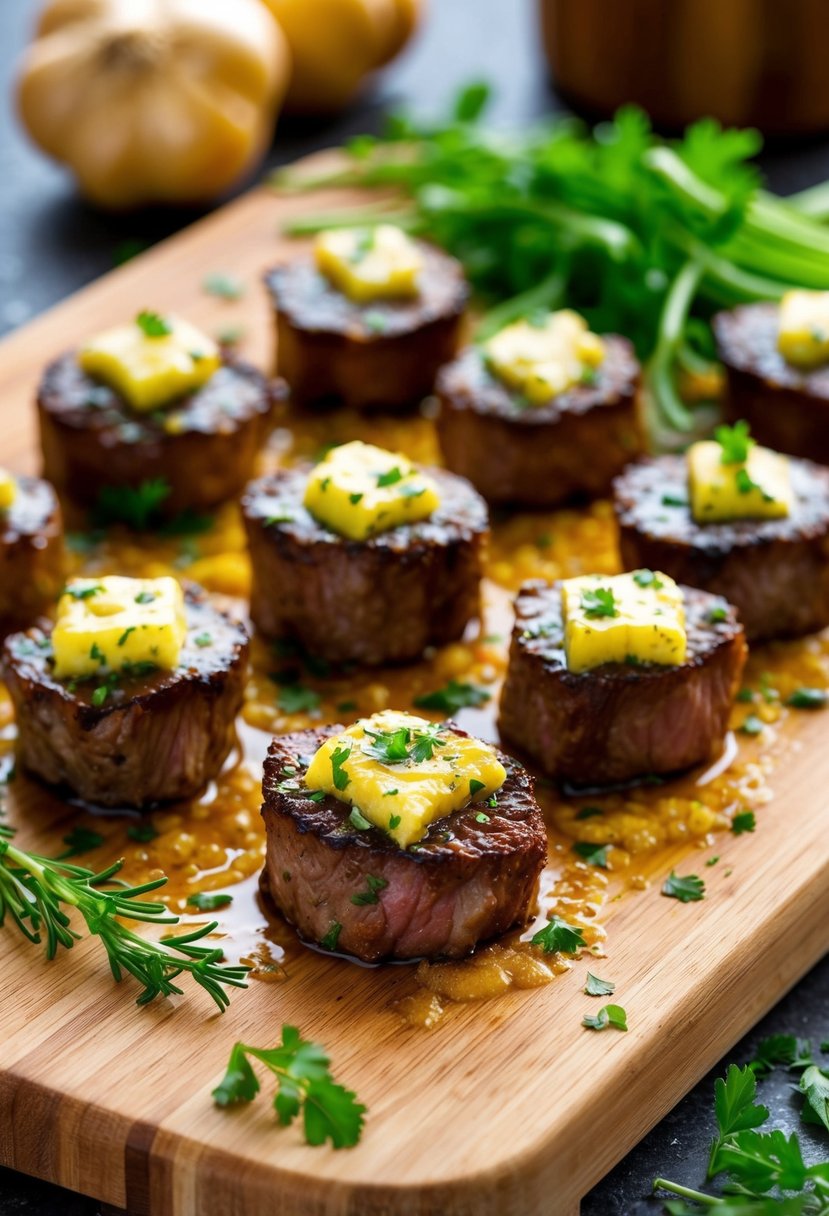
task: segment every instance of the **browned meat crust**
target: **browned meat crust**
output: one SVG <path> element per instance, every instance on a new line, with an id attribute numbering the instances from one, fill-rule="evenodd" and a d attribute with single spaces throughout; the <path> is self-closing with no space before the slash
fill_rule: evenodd
<path id="1" fill-rule="evenodd" d="M 645 567 L 666 572 L 676 580 L 721 595 L 737 608 L 749 641 L 799 636 L 829 626 L 829 471 L 811 462 L 792 460 L 791 471 L 795 502 L 792 514 L 784 519 L 696 524 L 687 505 L 687 477 L 683 457 L 664 456 L 632 466 L 615 483 L 615 507 L 620 530 L 622 559 L 626 569 Z"/>
<path id="2" fill-rule="evenodd" d="M 689 652 L 684 666 L 607 664 L 584 673 L 568 672 L 564 653 L 560 584 L 526 583 L 518 595 L 507 677 L 501 700 L 499 728 L 505 737 L 555 779 L 588 786 L 622 782 L 646 775 L 681 771 L 711 758 L 721 746 L 747 654 L 742 628 L 733 609 L 717 597 L 684 587 Z"/>
<path id="3" fill-rule="evenodd" d="M 461 958 L 481 943 L 527 920 L 546 853 L 546 834 L 528 774 L 514 760 L 498 753 L 509 774 L 497 797 L 497 807 L 479 802 L 433 823 L 418 846 L 403 850 L 377 828 L 357 832 L 349 823 L 350 806 L 328 795 L 318 803 L 304 796 L 301 781 L 308 762 L 324 740 L 342 729 L 341 725 L 275 738 L 265 762 L 263 815 L 267 831 L 266 880 L 278 908 L 304 938 L 370 962 L 425 957 Z M 483 811 L 490 820 L 479 823 L 475 817 Z"/>
<path id="4" fill-rule="evenodd" d="M 445 462 L 453 471 L 468 478 L 489 502 L 539 508 L 555 506 L 576 497 L 595 497 L 607 493 L 615 476 L 645 449 L 638 405 L 639 367 L 628 340 L 608 335 L 606 358 L 593 385 L 579 385 L 540 406 L 530 406 L 489 372 L 479 349 L 470 347 L 439 373 L 436 389 L 440 402 L 438 433 Z"/>
<path id="5" fill-rule="evenodd" d="M 31 625 L 54 604 L 63 586 L 64 575 L 63 528 L 60 508 L 53 489 L 47 482 L 31 477 L 19 477 L 16 499 L 8 510 L 0 512 L 0 638 L 8 632 Z"/>
<path id="6" fill-rule="evenodd" d="M 773 303 L 760 303 L 743 306 L 717 315 L 712 321 L 719 355 L 726 369 L 727 385 L 724 407 L 728 421 L 748 420 L 753 434 L 760 443 L 781 452 L 829 464 L 829 365 L 810 371 L 802 371 L 789 364 L 777 349 L 779 306 Z"/>
<path id="7" fill-rule="evenodd" d="M 103 487 L 120 486 L 138 487 L 145 482 L 163 478 L 171 489 L 160 509 L 169 517 L 187 509 L 204 512 L 239 494 L 252 474 L 255 456 L 267 436 L 275 406 L 288 393 L 284 383 L 267 381 L 255 367 L 243 362 L 226 362 L 203 387 L 161 411 L 146 414 L 135 411 L 113 390 L 91 379 L 80 367 L 72 351 L 47 366 L 37 398 L 45 475 L 53 482 L 59 492 L 83 506 L 95 506 Z"/>
<path id="8" fill-rule="evenodd" d="M 302 505 L 307 472 L 292 468 L 250 484 L 241 505 L 252 557 L 251 618 L 265 636 L 297 638 L 311 653 L 332 662 L 357 662 L 370 665 L 415 660 L 427 645 L 441 645 L 460 637 L 469 621 L 479 613 L 479 586 L 488 527 L 486 505 L 466 482 L 440 469 L 427 470 L 438 484 L 442 502 L 430 519 L 392 529 L 364 542 L 345 540 L 316 521 Z"/>
<path id="9" fill-rule="evenodd" d="M 190 588 L 186 595 L 188 636 L 176 671 L 121 679 L 100 707 L 93 705 L 92 694 L 99 681 L 85 681 L 72 685 L 56 680 L 51 673 L 50 636 L 37 628 L 8 637 L 3 651 L 2 672 L 13 701 L 19 734 L 19 757 L 24 767 L 50 784 L 64 786 L 86 801 L 106 806 L 144 807 L 157 802 L 193 797 L 219 771 L 235 742 L 235 719 L 242 702 L 247 671 L 248 637 L 243 627 L 211 605 L 202 591 Z M 205 634 L 212 638 L 209 646 L 195 642 Z"/>
<path id="10" fill-rule="evenodd" d="M 453 357 L 458 347 L 468 289 L 459 262 L 433 247 L 420 242 L 424 262 L 420 293 L 416 299 L 357 304 L 332 287 L 310 259 L 302 259 L 271 269 L 264 278 L 276 313 L 278 373 L 290 384 L 293 399 L 306 404 L 325 405 L 337 404 L 359 409 L 402 409 L 414 406 L 432 391 L 438 368 Z"/>

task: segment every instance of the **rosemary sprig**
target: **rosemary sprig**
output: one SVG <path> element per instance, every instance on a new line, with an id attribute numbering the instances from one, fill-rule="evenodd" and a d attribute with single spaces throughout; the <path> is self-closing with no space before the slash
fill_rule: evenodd
<path id="1" fill-rule="evenodd" d="M 175 981 L 183 974 L 188 974 L 211 996 L 222 1012 L 230 1002 L 224 986 L 245 987 L 247 967 L 221 965 L 222 951 L 218 948 L 195 944 L 216 928 L 216 921 L 157 942 L 146 940 L 121 923 L 119 918 L 162 925 L 177 925 L 180 919 L 161 903 L 141 898 L 167 883 L 164 877 L 131 888 L 115 877 L 124 863 L 121 859 L 99 873 L 58 858 L 54 859 L 23 851 L 13 843 L 14 829 L 0 823 L 0 926 L 8 917 L 31 943 L 45 942 L 47 957 L 54 958 L 60 947 L 68 949 L 82 936 L 72 927 L 66 908 L 76 908 L 85 922 L 89 933 L 99 938 L 107 954 L 113 976 L 118 982 L 129 972 L 144 988 L 137 1001 L 140 1005 L 181 992 Z"/>

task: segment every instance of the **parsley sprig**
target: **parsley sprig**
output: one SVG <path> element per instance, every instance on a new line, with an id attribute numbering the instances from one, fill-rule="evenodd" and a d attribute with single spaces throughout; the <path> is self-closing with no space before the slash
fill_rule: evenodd
<path id="1" fill-rule="evenodd" d="M 715 1115 L 717 1132 L 711 1147 L 708 1169 L 708 1180 L 725 1175 L 727 1196 L 719 1197 L 660 1178 L 655 1179 L 653 1188 L 669 1192 L 704 1208 L 717 1208 L 726 1216 L 768 1216 L 777 1210 L 799 1216 L 823 1216 L 829 1209 L 829 1161 L 810 1166 L 805 1163 L 798 1135 L 777 1129 L 759 1131 L 769 1120 L 769 1110 L 756 1101 L 756 1077 L 751 1065 L 741 1068 L 732 1063 L 724 1077 L 715 1081 Z M 672 1200 L 665 1206 L 672 1216 L 694 1216 L 701 1208 Z M 815 1068 L 826 1084 L 828 1079 Z"/>
<path id="2" fill-rule="evenodd" d="M 414 729 L 402 727 L 392 731 L 375 731 L 367 727 L 364 731 L 366 737 L 370 742 L 363 741 L 361 747 L 365 754 L 386 764 L 397 764 L 410 761 L 417 765 L 433 758 L 435 750 L 446 745 L 446 739 L 442 737 L 443 725 L 439 723 L 430 723 L 422 729 Z"/>
<path id="3" fill-rule="evenodd" d="M 150 901 L 142 897 L 167 883 L 163 877 L 135 887 L 118 884 L 122 860 L 97 873 L 60 858 L 49 858 L 25 851 L 13 843 L 14 829 L 0 823 L 0 925 L 7 917 L 31 943 L 45 943 L 47 958 L 54 958 L 60 948 L 70 949 L 81 936 L 72 926 L 68 909 L 76 908 L 91 934 L 97 937 L 106 951 L 113 976 L 119 982 L 128 972 L 144 987 L 136 1003 L 144 1005 L 155 999 L 182 993 L 175 980 L 186 973 L 208 993 L 223 1012 L 229 1002 L 226 986 L 245 987 L 247 967 L 223 965 L 221 948 L 196 944 L 216 928 L 215 922 L 155 942 L 144 939 L 122 923 L 123 919 L 160 925 L 176 925 L 180 921 L 163 903 Z"/>
<path id="4" fill-rule="evenodd" d="M 283 1024 L 281 1042 L 271 1049 L 257 1048 L 238 1041 L 232 1049 L 226 1073 L 219 1085 L 212 1092 L 214 1102 L 221 1107 L 251 1102 L 260 1090 L 260 1083 L 250 1062 L 251 1058 L 264 1065 L 276 1080 L 277 1088 L 273 1103 L 280 1125 L 289 1126 L 301 1113 L 305 1140 L 309 1145 L 322 1145 L 329 1139 L 334 1148 L 348 1148 L 360 1141 L 366 1108 L 350 1090 L 335 1082 L 331 1074 L 329 1058 L 321 1045 L 302 1038 L 297 1027 Z"/>

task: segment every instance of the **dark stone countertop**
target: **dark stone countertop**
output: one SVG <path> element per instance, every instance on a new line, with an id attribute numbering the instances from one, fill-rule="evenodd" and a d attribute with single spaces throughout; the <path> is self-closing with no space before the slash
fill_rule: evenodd
<path id="1" fill-rule="evenodd" d="M 126 239 L 150 243 L 162 239 L 194 218 L 194 214 L 166 210 L 115 218 L 94 211 L 75 196 L 69 177 L 29 147 L 17 125 L 8 98 L 15 60 L 28 35 L 34 6 L 27 0 L 4 0 L 0 7 L 0 53 L 4 101 L 0 114 L 0 331 L 9 330 L 111 268 L 117 250 Z M 348 114 L 329 122 L 285 123 L 267 160 L 272 167 L 365 130 L 377 130 L 388 110 L 401 104 L 436 113 L 460 84 L 483 77 L 496 83 L 497 97 L 491 114 L 497 122 L 520 123 L 564 107 L 549 87 L 534 24 L 534 0 L 432 0 L 430 18 L 420 37 Z M 652 1178 L 658 1173 L 691 1186 L 702 1185 L 713 1126 L 713 1079 L 725 1070 L 724 1060 L 583 1200 L 582 1216 L 657 1216 L 662 1206 L 650 1197 Z M 727 1057 L 745 1063 L 759 1039 L 774 1032 L 810 1037 L 816 1045 L 829 1036 L 829 960 L 824 960 Z M 0 1170 L 0 1216 L 96 1216 L 97 1203 L 5 1170 Z M 772 187 L 782 192 L 798 190 L 829 176 L 829 138 L 776 148 L 763 154 L 762 163 Z M 790 1078 L 780 1071 L 762 1084 L 762 1100 L 770 1107 L 777 1124 L 789 1131 L 798 1129 L 814 1160 L 827 1158 L 826 1138 L 800 1127 Z"/>

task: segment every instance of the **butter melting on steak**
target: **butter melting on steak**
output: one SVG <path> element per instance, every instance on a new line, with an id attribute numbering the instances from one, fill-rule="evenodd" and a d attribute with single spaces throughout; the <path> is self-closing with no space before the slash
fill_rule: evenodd
<path id="1" fill-rule="evenodd" d="M 546 834 L 529 775 L 512 758 L 497 753 L 508 774 L 492 805 L 487 801 L 472 804 L 432 823 L 419 843 L 404 850 L 376 826 L 357 831 L 349 819 L 352 807 L 331 795 L 314 800 L 301 779 L 312 757 L 326 739 L 343 731 L 339 725 L 274 738 L 265 763 L 262 812 L 268 836 L 264 882 L 279 910 L 307 941 L 369 961 L 465 957 L 479 944 L 524 923 L 530 916 L 538 879 L 546 859 Z M 464 733 L 448 722 L 445 727 L 458 734 Z"/>

